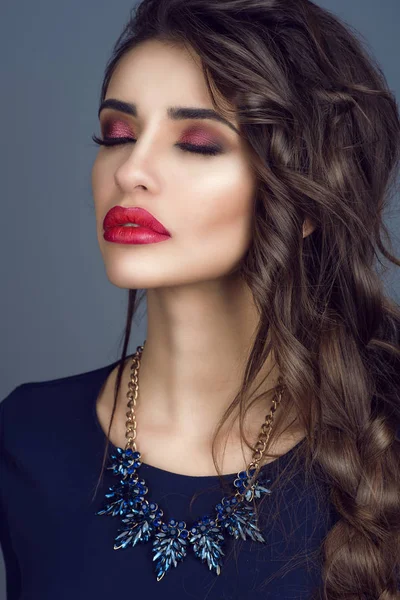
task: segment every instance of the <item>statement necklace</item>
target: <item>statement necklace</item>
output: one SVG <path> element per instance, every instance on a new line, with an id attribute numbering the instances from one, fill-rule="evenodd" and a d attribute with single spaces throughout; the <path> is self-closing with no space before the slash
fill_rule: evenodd
<path id="1" fill-rule="evenodd" d="M 187 527 L 186 522 L 171 518 L 167 523 L 162 520 L 163 512 L 156 502 L 145 499 L 149 491 L 144 480 L 138 474 L 141 464 L 141 455 L 136 446 L 136 417 L 134 412 L 138 393 L 138 372 L 145 343 L 138 347 L 132 359 L 129 389 L 127 394 L 129 411 L 127 412 L 126 433 L 127 442 L 125 449 L 117 447 L 116 453 L 111 455 L 112 463 L 107 469 L 112 471 L 119 479 L 118 483 L 111 486 L 105 496 L 108 500 L 104 508 L 94 514 L 122 517 L 121 526 L 115 539 L 114 549 L 124 549 L 151 540 L 153 545 L 152 551 L 157 581 L 161 580 L 173 564 L 174 568 L 186 557 L 189 546 L 199 559 L 218 575 L 221 571 L 223 551 L 225 539 L 223 534 L 227 533 L 235 538 L 250 539 L 262 543 L 266 542 L 258 526 L 256 514 L 250 502 L 272 492 L 254 478 L 254 474 L 262 458 L 271 432 L 274 414 L 281 399 L 283 390 L 281 378 L 278 379 L 278 399 L 274 398 L 270 412 L 262 425 L 252 458 L 246 470 L 238 472 L 233 484 L 232 494 L 223 498 L 215 507 L 215 515 L 206 515 L 196 520 L 191 526 Z"/>

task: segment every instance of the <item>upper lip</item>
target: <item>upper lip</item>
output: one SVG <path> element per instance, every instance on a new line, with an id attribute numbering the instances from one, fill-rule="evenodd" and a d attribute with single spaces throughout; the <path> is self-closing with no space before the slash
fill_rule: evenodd
<path id="1" fill-rule="evenodd" d="M 120 226 L 129 223 L 133 223 L 151 229 L 156 232 L 161 234 L 170 235 L 170 234 L 158 220 L 145 209 L 138 207 L 129 207 L 115 206 L 109 210 L 104 219 L 103 224 L 104 231 L 105 230 L 111 227 Z"/>

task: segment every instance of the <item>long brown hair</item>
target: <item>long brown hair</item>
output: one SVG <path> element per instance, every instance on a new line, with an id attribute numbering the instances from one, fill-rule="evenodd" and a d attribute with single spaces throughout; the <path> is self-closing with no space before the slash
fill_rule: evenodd
<path id="1" fill-rule="evenodd" d="M 387 270 L 383 257 L 398 267 L 400 262 L 394 255 L 391 238 L 383 220 L 396 187 L 400 145 L 400 123 L 398 107 L 379 66 L 367 50 L 355 30 L 309 0 L 143 0 L 132 12 L 106 67 L 100 101 L 104 99 L 111 76 L 120 58 L 141 42 L 152 39 L 193 49 L 200 56 L 204 75 L 215 109 L 230 118 L 229 106 L 234 106 L 243 139 L 248 145 L 258 187 L 254 203 L 252 242 L 240 265 L 240 273 L 252 292 L 260 315 L 259 326 L 244 375 L 243 385 L 216 429 L 217 434 L 234 407 L 240 408 L 240 430 L 247 447 L 254 448 L 243 432 L 243 422 L 248 390 L 272 350 L 285 386 L 285 411 L 294 407 L 306 434 L 305 474 L 317 466 L 329 488 L 329 499 L 340 517 L 323 541 L 323 599 L 399 599 L 400 563 L 400 442 L 395 435 L 400 426 L 400 306 L 385 293 L 383 276 Z M 130 288 L 122 353 L 118 367 L 109 435 L 117 401 L 134 316 L 140 303 L 137 291 Z M 302 228 L 305 217 L 315 226 L 314 231 L 303 239 Z M 267 450 L 279 431 L 278 415 Z M 104 470 L 109 440 L 107 440 L 100 478 Z"/>

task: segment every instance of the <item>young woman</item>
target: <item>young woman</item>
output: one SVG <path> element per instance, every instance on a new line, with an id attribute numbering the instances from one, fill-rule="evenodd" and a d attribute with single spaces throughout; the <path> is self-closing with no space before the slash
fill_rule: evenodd
<path id="1" fill-rule="evenodd" d="M 400 124 L 396 103 L 380 71 L 352 32 L 333 15 L 307 0 L 144 0 L 130 17 L 106 68 L 99 109 L 100 135 L 92 138 L 101 145 L 91 172 L 98 240 L 109 281 L 130 291 L 122 355 L 112 365 L 60 379 L 20 384 L 0 405 L 2 429 L 1 541 L 6 562 L 8 600 L 91 598 L 285 599 L 394 599 L 399 597 L 400 537 L 400 411 L 400 308 L 385 295 L 378 267 L 378 252 L 398 267 L 400 263 L 381 240 L 388 235 L 383 219 L 399 164 Z M 142 298 L 147 297 L 147 337 L 134 354 L 126 356 L 133 319 Z"/>

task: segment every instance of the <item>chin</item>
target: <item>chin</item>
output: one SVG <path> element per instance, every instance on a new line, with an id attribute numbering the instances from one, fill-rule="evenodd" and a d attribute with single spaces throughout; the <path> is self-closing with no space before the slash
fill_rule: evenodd
<path id="1" fill-rule="evenodd" d="M 149 272 L 141 274 L 133 270 L 127 271 L 113 265 L 111 269 L 106 266 L 106 272 L 108 280 L 115 286 L 124 289 L 147 289 L 155 287 L 162 287 L 170 285 L 164 278 L 160 276 L 160 270 L 152 274 Z"/>

